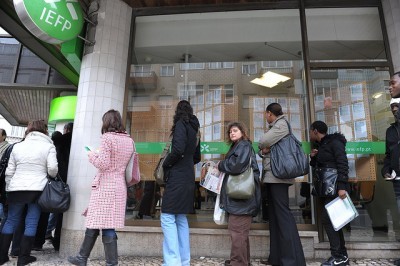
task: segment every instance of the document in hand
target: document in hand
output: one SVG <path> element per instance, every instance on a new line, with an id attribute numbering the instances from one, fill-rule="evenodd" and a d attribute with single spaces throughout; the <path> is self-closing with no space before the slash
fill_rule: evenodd
<path id="1" fill-rule="evenodd" d="M 337 231 L 339 230 L 359 215 L 357 211 L 348 194 L 347 193 L 347 197 L 343 200 L 338 197 L 329 203 L 325 205 L 325 207 L 327 211 L 331 221 L 334 229 Z"/>
<path id="2" fill-rule="evenodd" d="M 212 161 L 208 168 L 207 173 L 204 178 L 205 179 L 200 180 L 200 185 L 209 190 L 215 193 L 220 194 L 220 192 L 223 180 L 225 173 L 219 171 L 217 167 Z"/>

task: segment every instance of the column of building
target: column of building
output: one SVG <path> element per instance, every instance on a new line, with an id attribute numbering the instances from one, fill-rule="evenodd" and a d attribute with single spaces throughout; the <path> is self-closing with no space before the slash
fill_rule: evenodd
<path id="1" fill-rule="evenodd" d="M 389 42 L 394 69 L 395 73 L 396 72 L 400 71 L 400 15 L 399 17 L 400 11 L 400 1 L 396 0 L 382 0 L 383 11 L 385 20 L 386 26 Z"/>
<path id="2" fill-rule="evenodd" d="M 96 27 L 95 44 L 91 53 L 83 56 L 78 91 L 78 99 L 72 141 L 68 180 L 71 192 L 71 207 L 64 215 L 61 239 L 60 256 L 75 254 L 81 242 L 85 228 L 85 221 L 82 213 L 88 204 L 91 188 L 91 183 L 96 173 L 96 169 L 89 163 L 84 147 L 88 145 L 94 148 L 99 147 L 100 143 L 102 120 L 102 115 L 110 109 L 116 109 L 122 113 L 124 100 L 126 74 L 128 55 L 132 9 L 127 4 L 120 0 L 99 0 L 98 23 Z M 93 250 L 94 255 L 98 253 L 99 247 Z"/>

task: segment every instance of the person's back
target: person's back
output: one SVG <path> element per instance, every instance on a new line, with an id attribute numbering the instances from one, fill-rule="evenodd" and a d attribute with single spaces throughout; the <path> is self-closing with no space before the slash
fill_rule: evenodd
<path id="1" fill-rule="evenodd" d="M 47 178 L 47 174 L 54 177 L 57 174 L 58 168 L 56 159 L 55 148 L 50 138 L 46 135 L 40 132 L 34 131 L 27 135 L 24 141 L 15 145 L 11 154 L 6 173 L 7 191 L 27 191 L 42 190 L 46 183 Z"/>

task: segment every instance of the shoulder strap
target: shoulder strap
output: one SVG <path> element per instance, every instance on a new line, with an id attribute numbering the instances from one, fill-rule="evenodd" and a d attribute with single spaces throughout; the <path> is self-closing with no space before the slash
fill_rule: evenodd
<path id="1" fill-rule="evenodd" d="M 287 120 L 286 118 L 282 118 L 287 124 L 288 126 L 290 136 L 291 134 L 292 136 L 292 131 L 291 126 Z"/>

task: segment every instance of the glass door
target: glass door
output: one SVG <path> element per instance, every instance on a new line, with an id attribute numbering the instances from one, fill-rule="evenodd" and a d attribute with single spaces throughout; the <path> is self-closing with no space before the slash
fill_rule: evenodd
<path id="1" fill-rule="evenodd" d="M 399 230 L 399 216 L 394 194 L 392 183 L 384 180 L 380 175 L 385 151 L 385 132 L 394 119 L 389 107 L 390 97 L 388 90 L 389 73 L 385 71 L 377 71 L 373 69 L 342 69 L 316 69 L 311 72 L 315 120 L 324 121 L 328 126 L 328 133 L 340 132 L 344 134 L 348 142 L 346 148 L 349 165 L 349 179 L 352 188 L 351 197 L 360 215 L 344 229 L 347 240 L 356 241 L 380 241 L 395 240 Z"/>

